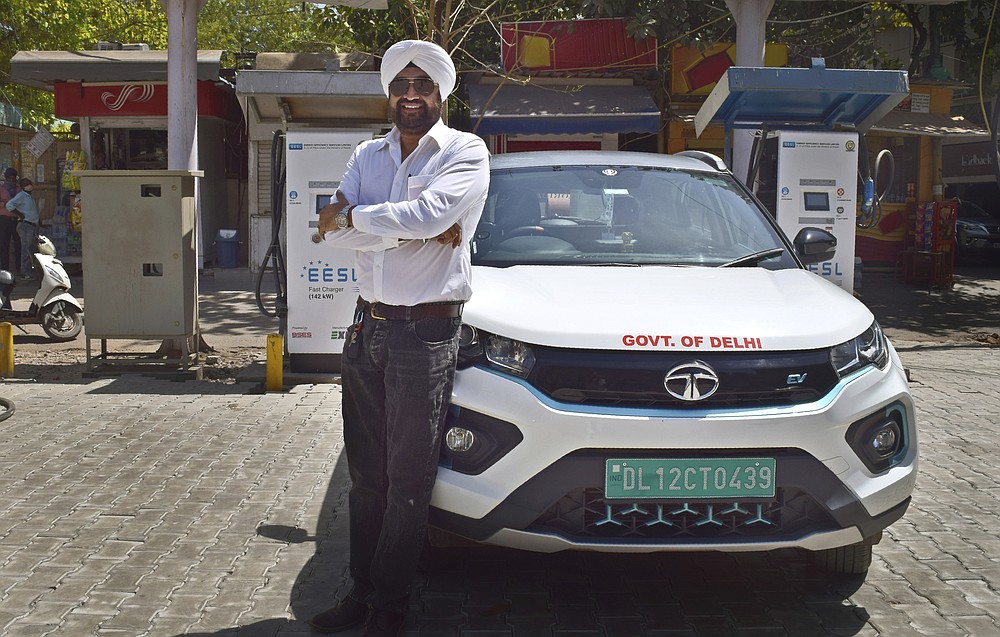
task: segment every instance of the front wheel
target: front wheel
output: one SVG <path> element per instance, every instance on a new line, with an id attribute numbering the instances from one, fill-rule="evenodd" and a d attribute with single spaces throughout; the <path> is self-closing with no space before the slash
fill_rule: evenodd
<path id="1" fill-rule="evenodd" d="M 51 339 L 58 341 L 69 341 L 75 339 L 81 332 L 83 325 L 83 316 L 79 309 L 63 301 L 57 301 L 43 308 L 41 318 L 41 324 L 44 331 Z"/>
<path id="2" fill-rule="evenodd" d="M 872 561 L 872 547 L 880 541 L 882 537 L 881 531 L 875 536 L 851 545 L 836 548 L 817 551 L 812 557 L 817 567 L 829 573 L 843 575 L 855 575 L 867 573 Z"/>

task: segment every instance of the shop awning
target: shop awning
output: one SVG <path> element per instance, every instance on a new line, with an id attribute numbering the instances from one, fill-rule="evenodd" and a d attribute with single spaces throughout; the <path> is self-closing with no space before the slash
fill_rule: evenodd
<path id="1" fill-rule="evenodd" d="M 385 123 L 387 99 L 384 95 L 379 72 L 361 71 L 249 70 L 236 73 L 236 93 L 245 111 L 254 113 L 252 121 L 281 126 L 288 123 L 334 126 L 362 122 L 366 125 L 376 122 Z"/>
<path id="2" fill-rule="evenodd" d="M 879 132 L 944 137 L 965 137 L 976 138 L 989 136 L 989 132 L 961 116 L 955 116 L 937 113 L 922 113 L 902 111 L 891 111 L 877 121 L 871 130 Z"/>
<path id="3" fill-rule="evenodd" d="M 526 86 L 481 84 L 468 86 L 470 105 L 471 127 L 478 135 L 516 134 L 654 133 L 661 127 L 660 111 L 645 88 L 637 86 L 619 85 Z"/>
<path id="4" fill-rule="evenodd" d="M 18 51 L 11 59 L 11 78 L 17 83 L 51 91 L 56 83 L 67 82 L 99 83 L 142 82 L 167 82 L 167 51 L 117 51 Z M 197 52 L 197 80 L 219 81 L 222 54 L 222 50 L 203 50 Z"/>

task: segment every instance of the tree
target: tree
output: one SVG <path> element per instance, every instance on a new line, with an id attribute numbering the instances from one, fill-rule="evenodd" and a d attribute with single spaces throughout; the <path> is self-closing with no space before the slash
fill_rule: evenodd
<path id="1" fill-rule="evenodd" d="M 388 12 L 375 12 L 358 9 L 326 7 L 320 21 L 325 28 L 345 27 L 349 38 L 364 45 L 365 50 L 379 54 L 400 39 L 425 39 L 439 44 L 454 56 L 459 67 L 485 69 L 499 67 L 500 27 L 501 22 L 571 18 L 576 14 L 567 4 L 552 0 L 540 2 L 536 0 L 481 0 L 481 4 L 458 0 L 390 0 Z"/>

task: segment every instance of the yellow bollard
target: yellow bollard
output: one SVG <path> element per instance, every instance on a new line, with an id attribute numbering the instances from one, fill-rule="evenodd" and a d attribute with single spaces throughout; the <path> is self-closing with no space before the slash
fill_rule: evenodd
<path id="1" fill-rule="evenodd" d="M 283 391 L 283 386 L 282 370 L 283 366 L 283 337 L 279 334 L 269 334 L 267 338 L 266 381 L 266 391 Z"/>
<path id="2" fill-rule="evenodd" d="M 12 324 L 8 322 L 4 322 L 0 324 L 0 377 L 7 378 L 14 378 L 14 359 L 13 336 Z"/>

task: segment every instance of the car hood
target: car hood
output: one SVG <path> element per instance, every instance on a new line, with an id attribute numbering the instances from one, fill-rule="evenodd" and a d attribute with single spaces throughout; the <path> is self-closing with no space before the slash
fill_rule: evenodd
<path id="1" fill-rule="evenodd" d="M 578 349 L 702 351 L 804 350 L 832 346 L 854 338 L 870 326 L 874 318 L 866 306 L 838 286 L 809 271 L 793 269 L 775 271 L 759 268 L 569 266 L 515 266 L 506 268 L 474 267 L 473 296 L 465 310 L 463 321 L 479 329 L 537 345 Z"/>

